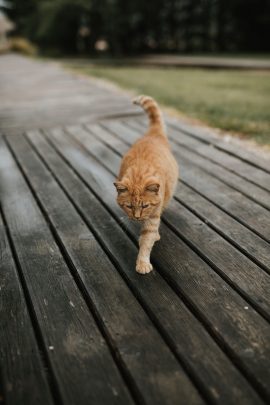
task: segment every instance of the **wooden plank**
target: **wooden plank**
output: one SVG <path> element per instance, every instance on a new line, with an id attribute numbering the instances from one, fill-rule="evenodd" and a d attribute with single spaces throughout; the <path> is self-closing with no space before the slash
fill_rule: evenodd
<path id="1" fill-rule="evenodd" d="M 46 222 L 5 144 L 2 141 L 0 149 L 0 160 L 2 175 L 1 198 L 2 206 L 25 281 L 47 354 L 60 395 L 64 403 L 71 404 L 99 403 L 106 404 L 118 403 L 128 404 L 133 402 L 113 361 L 108 348 L 74 281 L 58 247 L 53 239 Z"/>
<path id="2" fill-rule="evenodd" d="M 176 233 L 180 235 L 207 262 L 232 286 L 263 316 L 269 321 L 270 319 L 270 299 L 269 295 L 270 287 L 270 275 L 264 271 L 251 261 L 212 229 L 205 224 L 193 214 L 175 200 L 173 200 L 170 207 L 164 214 L 164 219 Z"/>
<path id="3" fill-rule="evenodd" d="M 251 182 L 258 185 L 264 189 L 270 191 L 270 174 L 266 173 L 265 171 L 258 168 L 250 165 L 247 163 L 216 148 L 214 144 L 207 145 L 200 143 L 196 148 L 196 152 L 210 159 L 226 169 Z M 178 138 L 181 138 L 182 134 L 184 137 L 184 133 L 178 132 Z M 174 132 L 173 139 L 176 139 L 176 132 Z"/>
<path id="4" fill-rule="evenodd" d="M 186 208 L 192 212 L 225 238 L 251 259 L 262 267 L 268 272 L 270 272 L 270 263 L 269 244 L 255 234 L 244 226 L 203 197 L 184 184 L 180 181 L 180 188 L 178 187 L 175 194 L 177 201 L 180 201 Z M 111 149 L 120 156 L 124 154 L 128 150 L 129 146 L 110 133 L 99 125 L 92 124 L 85 126 L 89 131 L 99 139 L 100 139 Z"/>
<path id="5" fill-rule="evenodd" d="M 29 60 L 25 63 L 24 57 L 6 55 L 0 60 L 1 70 L 0 78 L 1 86 L 0 127 L 6 134 L 16 133 L 21 134 L 22 130 L 37 128 L 46 128 L 67 123 L 79 123 L 107 116 L 123 116 L 141 113 L 139 109 L 132 105 L 128 96 L 111 86 L 102 85 L 95 80 L 65 71 L 55 64 L 43 61 L 39 63 L 33 60 Z M 6 60 L 10 58 L 10 62 L 5 65 L 3 58 Z"/>
<path id="6" fill-rule="evenodd" d="M 180 183 L 180 188 L 178 187 L 175 194 L 175 198 L 183 204 L 188 209 L 219 233 L 251 259 L 269 273 L 270 271 L 270 258 L 269 254 L 270 248 L 269 243 L 265 241 L 244 226 L 236 220 L 222 211 L 216 206 L 202 196 L 195 192 L 190 187 Z"/>
<path id="7" fill-rule="evenodd" d="M 246 226 L 270 243 L 270 212 L 266 209 L 247 198 L 241 193 L 233 189 L 212 176 L 204 172 L 193 164 L 193 162 L 186 158 L 185 152 L 179 152 L 179 150 L 172 148 L 175 156 L 181 166 L 181 176 L 184 182 L 214 203 L 223 210 L 228 213 L 234 218 Z"/>
<path id="8" fill-rule="evenodd" d="M 172 145 L 172 150 L 180 165 L 180 176 L 183 182 L 187 184 L 199 193 L 204 196 L 220 208 L 231 215 L 234 218 L 255 232 L 267 241 L 270 241 L 270 215 L 269 211 L 251 201 L 240 193 L 227 186 L 217 179 L 207 173 L 204 173 L 185 157 L 185 154 L 180 151 Z M 133 143 L 138 137 L 138 133 L 130 128 L 126 127 L 122 124 L 118 122 L 110 121 L 110 129 L 121 139 L 127 143 L 127 141 Z M 105 128 L 108 124 L 104 124 Z"/>
<path id="9" fill-rule="evenodd" d="M 38 158 L 24 138 L 9 138 L 10 143 L 27 177 L 31 183 L 64 247 L 76 270 L 95 312 L 98 317 L 104 332 L 110 340 L 110 344 L 123 365 L 123 369 L 136 388 L 138 401 L 144 401 L 150 404 L 178 404 L 180 396 L 185 404 L 188 400 L 191 404 L 199 404 L 203 403 L 193 385 L 158 333 L 145 313 L 120 276 L 116 269 L 108 259 L 104 252 L 75 209 L 51 175 Z M 96 215 L 93 206 L 91 206 L 92 216 Z"/>
<path id="10" fill-rule="evenodd" d="M 130 126 L 127 126 L 120 121 L 110 120 L 111 121 L 106 121 L 102 122 L 102 126 L 109 131 L 118 138 L 128 145 L 130 145 L 134 143 L 143 135 L 140 131 L 130 128 Z"/>
<path id="11" fill-rule="evenodd" d="M 125 154 L 129 148 L 128 144 L 123 142 L 109 131 L 105 125 L 105 127 L 101 126 L 103 124 L 101 123 L 99 124 L 86 124 L 84 127 L 93 135 L 98 139 L 99 139 L 111 149 L 116 152 L 119 156 L 121 156 Z M 118 163 L 119 165 L 119 161 L 118 159 Z"/>
<path id="12" fill-rule="evenodd" d="M 162 225 L 161 230 L 162 236 L 161 241 L 153 253 L 153 262 L 175 290 L 188 301 L 196 314 L 222 344 L 230 355 L 230 359 L 238 359 L 237 363 L 246 377 L 250 378 L 262 394 L 270 398 L 269 377 L 269 366 L 268 357 L 270 353 L 270 325 L 265 321 L 250 307 L 246 308 L 248 304 L 234 291 L 201 259 L 168 228 Z M 90 146 L 91 151 L 86 152 L 66 139 L 66 134 L 58 130 L 49 132 L 51 139 L 57 147 L 60 154 L 64 156 L 85 181 L 91 189 L 95 191 L 111 211 L 113 210 L 120 221 L 123 216 L 115 201 L 115 192 L 111 184 L 115 178 L 97 162 L 93 156 L 97 156 L 92 142 Z M 124 222 L 123 226 L 135 236 L 138 232 L 128 223 Z"/>
<path id="13" fill-rule="evenodd" d="M 0 288 L 0 311 L 1 323 L 0 334 L 1 382 L 3 385 L 3 400 L 7 404 L 25 404 L 34 405 L 39 404 L 49 405 L 54 403 L 52 396 L 50 387 L 46 375 L 45 366 L 42 362 L 38 346 L 22 288 L 17 272 L 2 219 L 0 215 L 0 255 L 1 259 Z"/>
<path id="14" fill-rule="evenodd" d="M 226 142 L 218 136 L 208 130 L 198 126 L 192 126 L 179 121 L 168 118 L 169 125 L 187 134 L 188 135 L 197 139 L 204 143 L 213 144 L 218 149 L 225 152 L 229 155 L 235 156 L 243 161 L 266 172 L 266 173 L 270 173 L 270 164 L 268 160 L 261 156 L 258 156 L 255 152 L 253 153 L 249 152 L 245 147 L 241 148 L 237 145 L 230 143 Z"/>
<path id="15" fill-rule="evenodd" d="M 196 146 L 196 152 L 223 167 L 228 171 L 234 173 L 249 182 L 259 186 L 263 189 L 270 191 L 270 175 L 264 171 L 248 164 L 242 161 L 219 150 L 212 145 L 207 145 L 201 144 Z M 175 140 L 181 138 L 182 134 L 176 131 L 172 131 L 174 141 Z"/>
<path id="16" fill-rule="evenodd" d="M 205 330 L 202 325 L 192 314 L 158 273 L 154 272 L 146 278 L 138 277 L 134 270 L 134 265 L 136 258 L 137 250 L 132 242 L 116 221 L 100 202 L 82 183 L 71 168 L 65 163 L 40 134 L 31 132 L 28 136 L 39 152 L 40 156 L 44 156 L 49 167 L 70 197 L 77 208 L 82 214 L 85 220 L 95 231 L 95 235 L 116 264 L 118 269 L 126 280 L 138 299 L 150 314 L 154 322 L 176 355 L 183 363 L 209 402 L 221 404 L 233 404 L 238 400 L 244 403 L 257 403 L 258 399 L 251 388 L 211 337 Z M 227 385 L 223 384 L 226 379 Z"/>
<path id="17" fill-rule="evenodd" d="M 241 192 L 246 196 L 250 198 L 257 203 L 261 204 L 264 207 L 270 209 L 270 193 L 250 182 L 241 177 L 240 177 L 229 171 L 227 171 L 217 164 L 211 162 L 206 159 L 202 158 L 196 153 L 194 153 L 186 149 L 184 151 L 182 148 L 182 151 L 188 159 L 198 166 L 203 170 L 210 174 L 219 179 L 226 184 Z M 215 154 L 215 149 L 211 152 Z M 175 139 L 172 133 L 171 136 Z"/>
<path id="18" fill-rule="evenodd" d="M 169 210 L 165 210 L 164 218 L 174 230 L 189 242 L 214 268 L 244 295 L 245 299 L 249 300 L 261 314 L 270 320 L 270 299 L 269 295 L 270 285 L 270 276 L 263 271 L 255 264 L 226 241 L 189 211 L 185 208 L 180 206 L 176 201 L 173 201 Z M 75 127 L 71 132 L 76 132 L 77 137 L 83 145 L 90 147 L 91 144 L 95 149 L 95 156 L 101 156 L 100 160 L 109 170 L 113 170 L 116 174 L 120 163 L 120 157 L 108 149 L 106 153 L 106 159 L 104 159 L 104 145 L 79 128 Z M 100 132 L 100 127 L 95 126 L 91 131 L 98 136 Z M 129 146 L 126 145 L 126 151 Z M 213 243 L 215 247 L 213 250 Z M 101 133 L 105 132 L 101 130 Z"/>
<path id="19" fill-rule="evenodd" d="M 270 209 L 270 194 L 269 192 L 254 184 L 242 177 L 237 176 L 239 173 L 236 174 L 226 169 L 230 166 L 228 161 L 225 168 L 220 166 L 215 149 L 210 145 L 202 144 L 191 137 L 174 129 L 169 127 L 168 130 L 168 134 L 172 142 L 180 146 L 178 149 L 183 152 L 188 159 L 196 166 L 222 181 L 224 183 L 239 191 L 264 207 Z M 135 119 L 126 121 L 129 126 L 138 131 L 138 135 L 144 133 L 146 128 L 146 124 L 143 120 Z M 215 155 L 213 160 L 210 155 Z M 224 161 L 226 157 L 223 156 Z M 270 182 L 270 175 L 269 177 L 269 184 Z"/>

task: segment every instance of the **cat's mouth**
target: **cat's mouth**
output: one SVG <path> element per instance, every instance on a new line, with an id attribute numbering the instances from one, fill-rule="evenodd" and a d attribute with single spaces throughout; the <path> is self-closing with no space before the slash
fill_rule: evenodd
<path id="1" fill-rule="evenodd" d="M 146 218 L 140 218 L 130 217 L 133 221 L 138 222 L 140 222 L 144 220 Z"/>

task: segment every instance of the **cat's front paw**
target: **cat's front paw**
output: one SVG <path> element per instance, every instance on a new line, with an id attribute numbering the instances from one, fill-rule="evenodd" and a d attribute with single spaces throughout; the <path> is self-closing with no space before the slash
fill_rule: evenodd
<path id="1" fill-rule="evenodd" d="M 146 261 L 138 260 L 136 264 L 136 271 L 141 274 L 146 274 L 152 271 L 153 267 L 149 261 Z"/>

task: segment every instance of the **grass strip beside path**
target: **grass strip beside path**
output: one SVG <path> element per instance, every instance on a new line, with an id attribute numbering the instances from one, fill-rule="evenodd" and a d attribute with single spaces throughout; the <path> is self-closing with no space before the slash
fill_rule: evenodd
<path id="1" fill-rule="evenodd" d="M 148 94 L 167 107 L 171 107 L 191 118 L 203 121 L 207 125 L 232 132 L 237 132 L 255 140 L 261 144 L 270 144 L 270 72 L 264 71 L 215 70 L 187 68 L 183 69 L 171 68 L 127 67 L 123 66 L 86 64 L 76 61 L 75 65 L 71 62 L 68 66 L 90 76 L 106 79 L 114 82 L 126 89 L 132 90 L 139 94 Z"/>

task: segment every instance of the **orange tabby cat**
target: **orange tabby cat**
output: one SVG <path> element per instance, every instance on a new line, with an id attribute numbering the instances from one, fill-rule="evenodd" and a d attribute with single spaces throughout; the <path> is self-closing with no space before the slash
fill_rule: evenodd
<path id="1" fill-rule="evenodd" d="M 138 96 L 133 103 L 140 105 L 147 113 L 150 121 L 150 125 L 146 134 L 135 143 L 123 158 L 118 178 L 114 184 L 118 193 L 117 202 L 130 218 L 138 221 L 142 221 L 142 228 L 139 243 L 139 252 L 136 264 L 136 272 L 143 274 L 148 273 L 152 270 L 152 266 L 150 262 L 150 255 L 154 243 L 160 239 L 159 231 L 160 217 L 163 210 L 173 195 L 176 185 L 178 177 L 178 165 L 170 150 L 168 140 L 166 135 L 161 112 L 157 104 L 151 97 L 145 96 Z"/>

